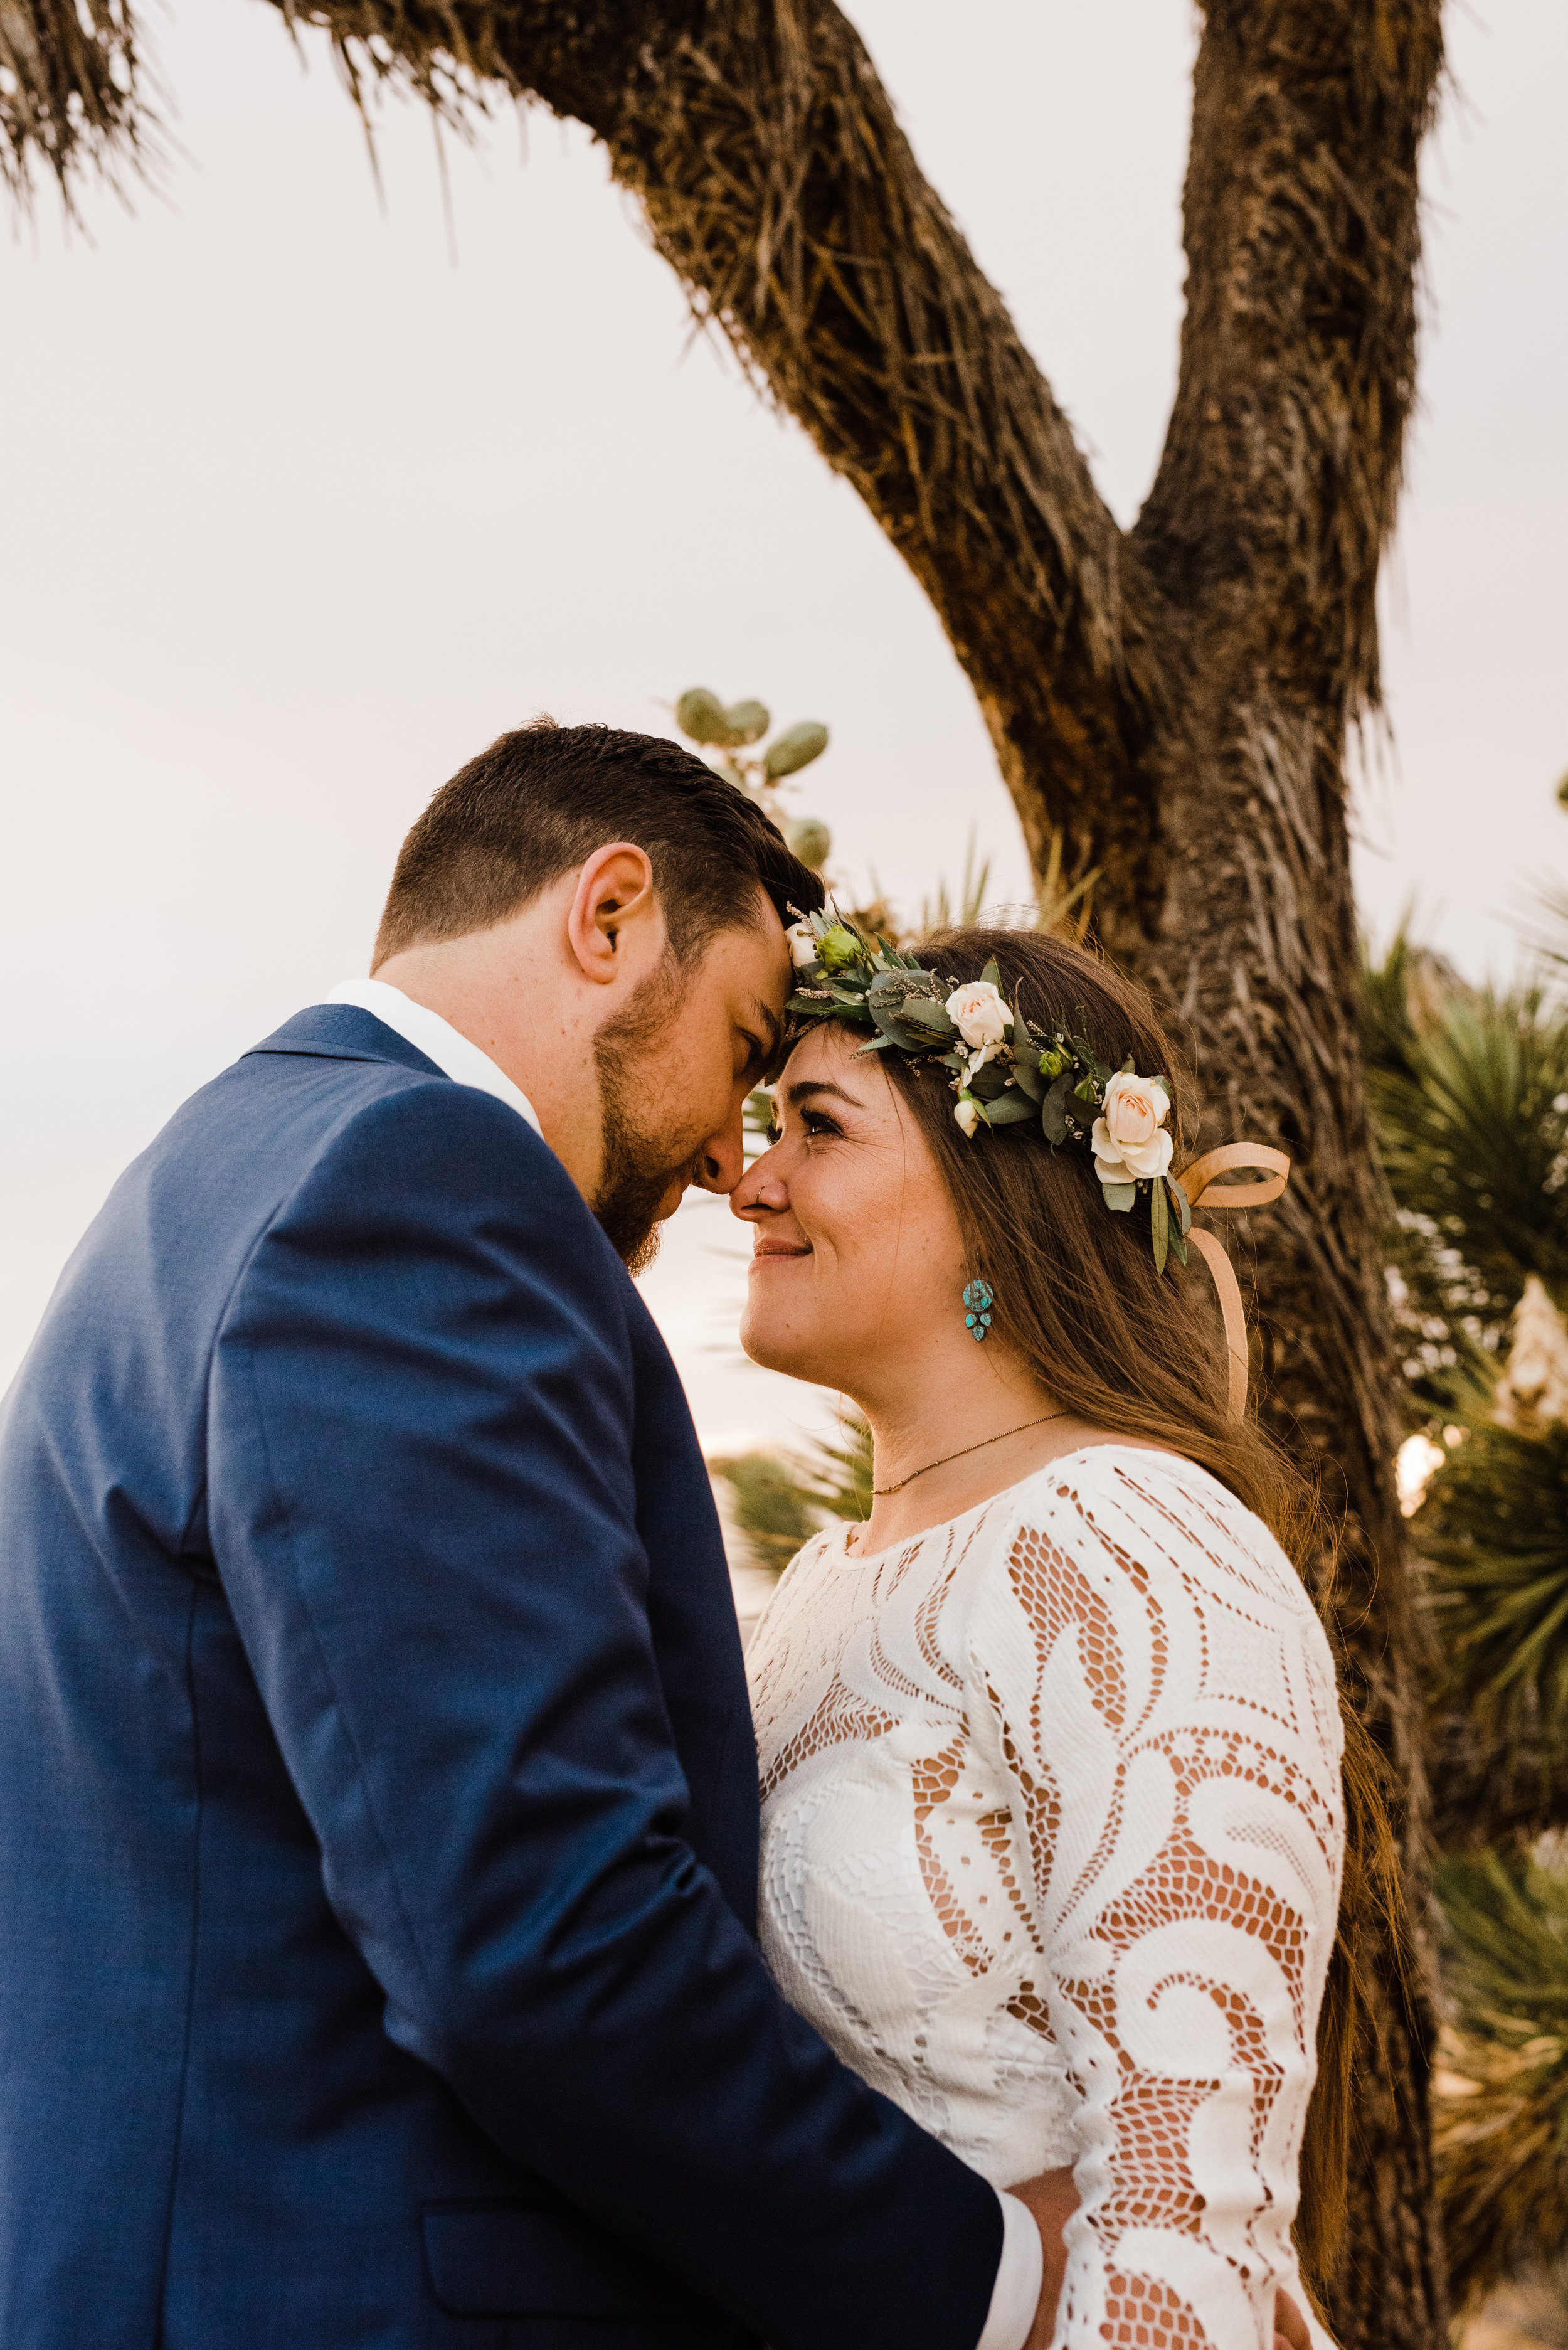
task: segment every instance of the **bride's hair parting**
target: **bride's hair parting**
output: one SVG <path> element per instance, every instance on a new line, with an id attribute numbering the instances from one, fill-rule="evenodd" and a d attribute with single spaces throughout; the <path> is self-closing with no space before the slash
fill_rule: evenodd
<path id="1" fill-rule="evenodd" d="M 1158 1443 L 1199 1463 L 1256 1513 L 1278 1538 L 1317 1604 L 1344 1670 L 1333 1606 L 1335 1529 L 1314 1490 L 1252 1415 L 1231 1417 L 1227 1353 L 1208 1275 L 1198 1266 L 1157 1272 L 1145 1229 L 1129 1214 L 1106 1214 L 1090 1153 L 1049 1148 L 1033 1119 L 966 1137 L 956 1122 L 944 1071 L 887 1051 L 881 1064 L 909 1103 L 949 1187 L 972 1268 L 1006 1303 L 1006 1337 L 1044 1388 L 1070 1414 L 1130 1440 Z M 1408 1947 L 1386 1765 L 1342 1690 L 1346 1855 L 1340 1910 L 1317 2038 L 1318 2074 L 1306 2123 L 1295 2237 L 1308 2284 L 1320 2300 L 1334 2277 L 1344 2227 L 1360 1952 L 1376 1946 L 1402 1959 Z M 952 987 L 978 979 L 994 958 L 1007 995 L 1031 1022 L 1078 1025 L 1105 1064 L 1167 1073 L 1174 1089 L 1171 1112 L 1179 1167 L 1197 1141 L 1192 1083 L 1144 991 L 1095 953 L 1039 933 L 965 927 L 924 941 L 918 960 Z"/>

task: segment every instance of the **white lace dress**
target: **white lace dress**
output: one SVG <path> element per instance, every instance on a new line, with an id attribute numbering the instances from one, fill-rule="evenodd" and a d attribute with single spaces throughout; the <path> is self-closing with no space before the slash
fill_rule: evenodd
<path id="1" fill-rule="evenodd" d="M 866 1558 L 838 1526 L 808 1542 L 785 1573 L 749 1655 L 763 1792 L 763 1944 L 784 1992 L 854 2068 L 999 2187 L 1072 2163 L 1079 2193 L 1054 2341 L 1058 2348 L 1270 2350 L 1275 2284 L 1300 2291 L 1289 2230 L 1342 1863 L 1341 1731 L 1331 1652 L 1291 1565 L 1259 1520 L 1205 1472 L 1174 1457 L 1118 1442 L 1069 1455 L 960 1518 Z"/>

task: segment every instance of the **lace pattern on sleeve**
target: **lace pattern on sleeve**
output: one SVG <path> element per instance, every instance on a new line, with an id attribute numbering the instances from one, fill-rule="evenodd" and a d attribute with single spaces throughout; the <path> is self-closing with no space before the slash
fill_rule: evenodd
<path id="1" fill-rule="evenodd" d="M 1164 1468 L 1147 1477 L 1123 1464 L 1088 1493 L 1060 1489 L 1038 1523 L 1016 1523 L 1002 1568 L 979 1592 L 969 1637 L 1014 1790 L 1014 1866 L 1029 1886 L 1038 1964 L 1011 2002 L 1013 2015 L 1054 2042 L 1078 2093 L 1076 2178 L 1083 2203 L 1068 2231 L 1068 2264 L 1055 2340 L 1074 2350 L 1206 2344 L 1223 2350 L 1269 2342 L 1274 2283 L 1295 2274 L 1288 2233 L 1322 1990 L 1337 1906 L 1339 1864 L 1338 1717 L 1326 1647 L 1300 1587 L 1239 1537 L 1236 1510 L 1215 1506 L 1217 1488 Z"/>

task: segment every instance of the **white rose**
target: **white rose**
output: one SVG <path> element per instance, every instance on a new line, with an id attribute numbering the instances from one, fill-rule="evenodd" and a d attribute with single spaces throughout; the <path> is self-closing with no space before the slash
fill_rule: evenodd
<path id="1" fill-rule="evenodd" d="M 790 926 L 785 932 L 794 965 L 797 968 L 803 968 L 816 961 L 818 956 L 817 941 L 809 922 L 803 920 Z"/>
<path id="2" fill-rule="evenodd" d="M 973 1048 L 1002 1044 L 1011 1023 L 1011 1014 L 995 984 L 984 980 L 968 983 L 954 990 L 946 1000 L 946 1010 L 955 1023 L 965 1044 Z"/>
<path id="3" fill-rule="evenodd" d="M 1156 1081 L 1118 1071 L 1106 1083 L 1101 1117 L 1095 1121 L 1091 1138 L 1096 1173 L 1103 1184 L 1123 1184 L 1141 1179 L 1157 1179 L 1168 1173 L 1173 1156 L 1173 1139 L 1164 1126 L 1171 1107 L 1164 1087 Z"/>
<path id="4" fill-rule="evenodd" d="M 980 1105 L 974 1098 L 967 1095 L 960 1096 L 954 1108 L 954 1116 L 967 1138 L 973 1139 L 979 1120 Z"/>

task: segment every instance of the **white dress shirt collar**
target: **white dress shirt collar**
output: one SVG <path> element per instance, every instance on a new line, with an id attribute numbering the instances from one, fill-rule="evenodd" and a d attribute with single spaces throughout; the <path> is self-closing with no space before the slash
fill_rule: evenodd
<path id="1" fill-rule="evenodd" d="M 489 1093 L 508 1105 L 542 1136 L 539 1119 L 530 1101 L 492 1058 L 434 1012 L 420 1004 L 390 984 L 373 979 L 358 979 L 342 983 L 323 1001 L 363 1008 L 422 1053 L 453 1081 Z"/>

